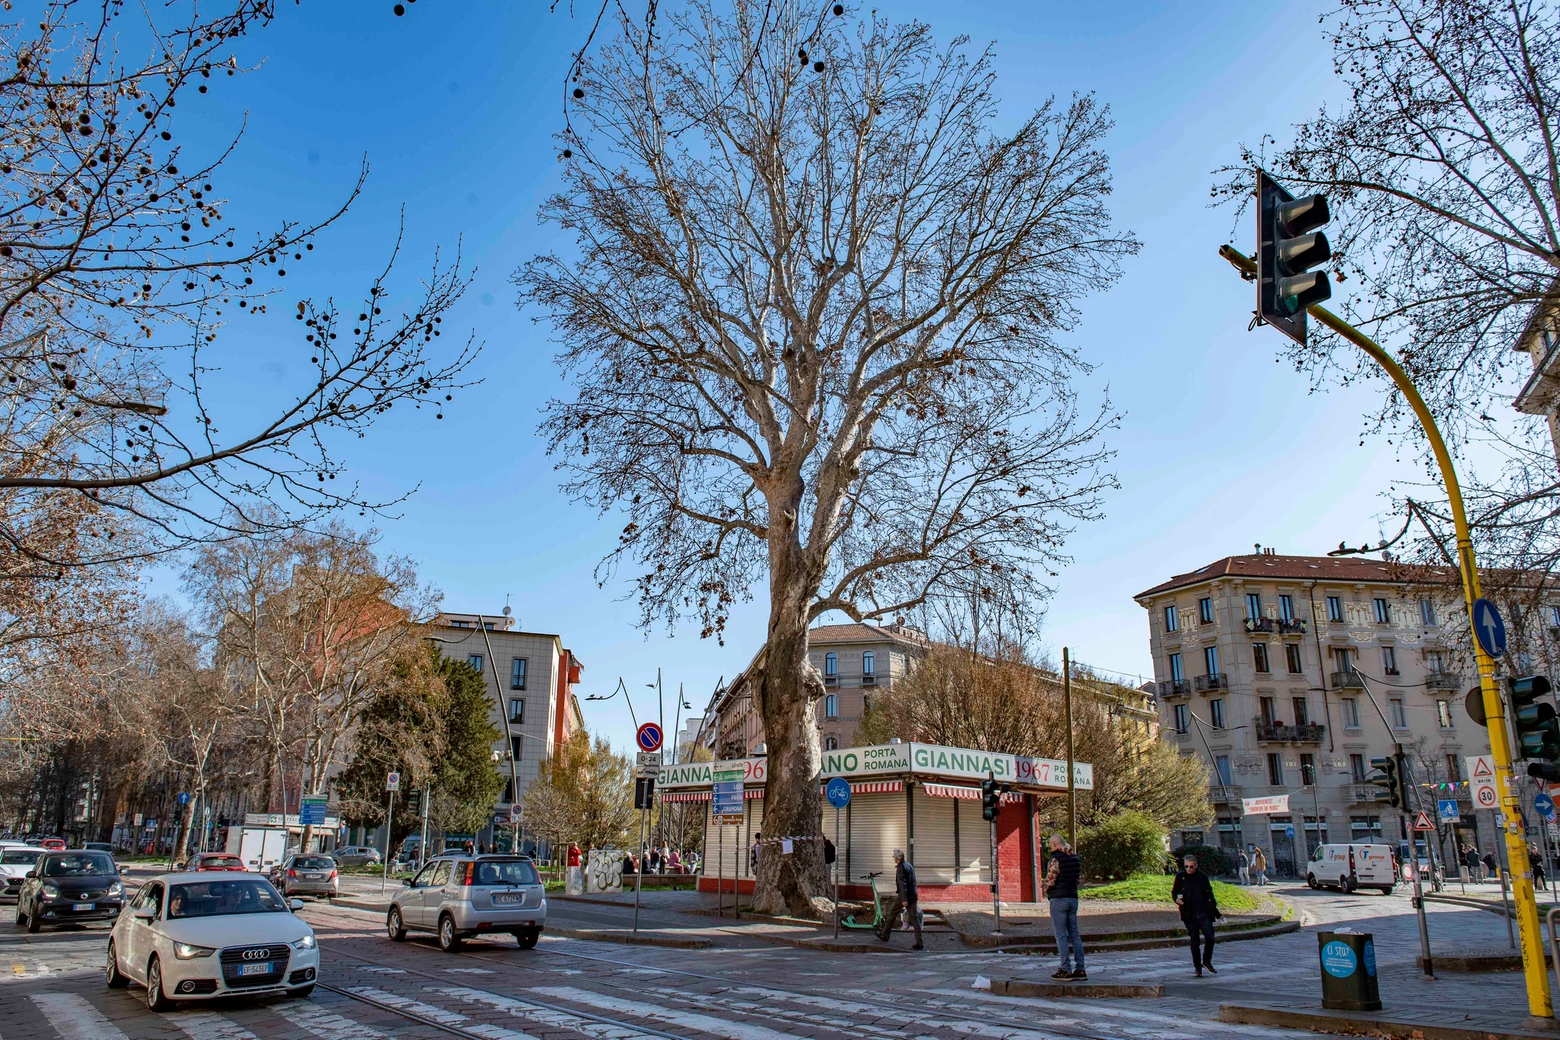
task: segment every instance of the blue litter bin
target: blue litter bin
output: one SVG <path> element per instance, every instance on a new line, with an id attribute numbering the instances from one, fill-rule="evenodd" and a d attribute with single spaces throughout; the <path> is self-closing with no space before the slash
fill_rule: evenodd
<path id="1" fill-rule="evenodd" d="M 1372 1011 L 1381 1009 L 1373 937 L 1371 933 L 1319 932 L 1318 937 L 1322 987 L 1322 1004 L 1325 1009 Z"/>

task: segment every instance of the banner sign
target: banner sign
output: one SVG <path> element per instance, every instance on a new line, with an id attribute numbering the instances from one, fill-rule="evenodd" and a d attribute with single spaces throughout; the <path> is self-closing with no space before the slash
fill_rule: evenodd
<path id="1" fill-rule="evenodd" d="M 1289 794 L 1242 799 L 1243 813 L 1247 815 L 1260 815 L 1285 814 L 1289 812 Z"/>
<path id="2" fill-rule="evenodd" d="M 1066 762 L 916 743 L 903 743 L 827 751 L 823 752 L 819 779 L 868 777 L 882 775 L 915 774 L 977 780 L 992 775 L 998 781 L 1024 787 L 1066 790 Z M 718 779 L 714 773 L 742 770 L 744 784 L 763 785 L 767 778 L 765 757 L 716 762 L 688 763 L 663 767 L 660 784 L 663 789 L 712 786 Z M 1093 790 L 1092 764 L 1074 762 L 1074 784 L 1078 790 Z"/>

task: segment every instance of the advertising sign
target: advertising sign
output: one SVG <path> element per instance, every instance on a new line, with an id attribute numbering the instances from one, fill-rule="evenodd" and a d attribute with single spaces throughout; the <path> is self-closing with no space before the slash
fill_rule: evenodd
<path id="1" fill-rule="evenodd" d="M 1285 814 L 1289 812 L 1289 795 L 1266 796 L 1242 799 L 1243 815 L 1262 815 Z"/>
<path id="2" fill-rule="evenodd" d="M 983 781 L 989 774 L 1000 782 L 1059 791 L 1067 789 L 1066 762 L 916 743 L 903 743 L 825 751 L 822 756 L 820 778 L 825 780 L 837 776 L 852 779 L 901 774 L 921 774 Z M 711 784 L 714 771 L 742 768 L 746 784 L 762 785 L 766 778 L 767 758 L 750 758 L 717 762 L 689 763 L 664 767 L 659 783 L 662 788 L 702 787 Z M 1075 787 L 1079 790 L 1093 790 L 1092 764 L 1083 762 L 1074 762 Z"/>

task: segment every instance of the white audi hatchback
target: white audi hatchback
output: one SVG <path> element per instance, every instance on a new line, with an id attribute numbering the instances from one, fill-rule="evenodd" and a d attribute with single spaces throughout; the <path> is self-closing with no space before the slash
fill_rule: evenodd
<path id="1" fill-rule="evenodd" d="M 166 1010 L 178 1001 L 245 994 L 307 996 L 314 988 L 319 968 L 318 948 L 312 928 L 291 911 L 302 907 L 301 900 L 286 901 L 265 877 L 256 874 L 191 872 L 163 875 L 144 884 L 112 929 L 105 964 L 106 985 L 117 988 L 135 981 L 147 987 L 147 1006 L 154 1011 Z"/>

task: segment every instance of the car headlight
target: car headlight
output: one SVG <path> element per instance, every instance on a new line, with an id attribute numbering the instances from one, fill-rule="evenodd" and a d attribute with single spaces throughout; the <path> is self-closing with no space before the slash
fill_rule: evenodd
<path id="1" fill-rule="evenodd" d="M 122 897 L 124 894 L 124 888 L 121 882 L 115 881 L 107 891 L 107 895 L 111 897 Z"/>
<path id="2" fill-rule="evenodd" d="M 292 943 L 293 948 L 301 950 L 308 950 L 315 949 L 317 944 L 313 933 L 309 933 L 300 939 Z"/>
<path id="3" fill-rule="evenodd" d="M 174 949 L 177 959 L 186 960 L 197 958 L 208 957 L 215 953 L 215 949 L 202 947 L 183 942 L 174 944 Z"/>
<path id="4" fill-rule="evenodd" d="M 48 898 L 58 898 L 60 894 L 58 887 L 52 884 L 44 884 L 41 889 L 43 895 Z"/>

